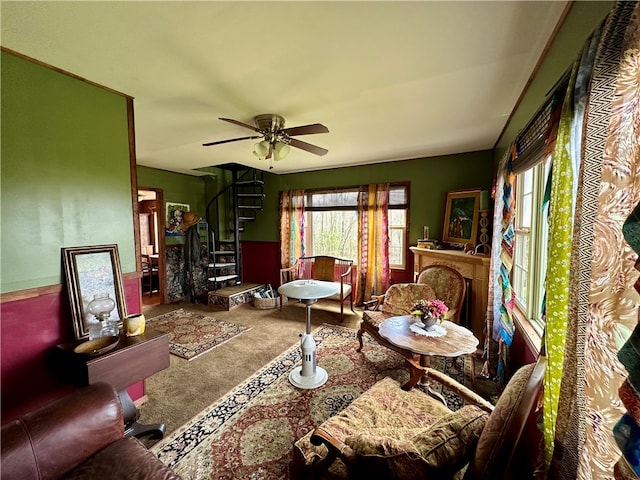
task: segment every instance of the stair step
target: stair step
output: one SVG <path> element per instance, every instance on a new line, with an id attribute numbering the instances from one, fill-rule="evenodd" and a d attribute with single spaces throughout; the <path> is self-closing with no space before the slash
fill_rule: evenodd
<path id="1" fill-rule="evenodd" d="M 265 198 L 265 194 L 263 193 L 237 193 L 237 197 L 254 198 L 260 198 L 264 199 Z"/>
<path id="2" fill-rule="evenodd" d="M 214 282 L 223 282 L 229 280 L 234 279 L 238 277 L 238 275 L 223 275 L 221 276 L 208 278 L 209 281 Z"/>
<path id="3" fill-rule="evenodd" d="M 242 222 L 250 221 L 254 221 L 257 219 L 254 217 L 240 216 L 239 215 L 238 220 Z"/>
<path id="4" fill-rule="evenodd" d="M 231 250 L 232 251 L 226 250 L 217 250 L 219 251 L 214 251 L 214 254 L 219 255 L 235 255 L 235 252 Z"/>
<path id="5" fill-rule="evenodd" d="M 262 210 L 263 208 L 263 206 L 259 205 L 239 205 L 238 208 L 241 209 L 247 209 L 258 210 Z"/>
<path id="6" fill-rule="evenodd" d="M 244 186 L 251 185 L 258 186 L 262 186 L 264 185 L 264 181 L 255 179 L 254 180 L 238 181 L 236 183 L 237 186 Z"/>
<path id="7" fill-rule="evenodd" d="M 231 268 L 235 267 L 236 263 L 235 262 L 233 263 L 212 263 L 208 264 L 208 267 L 211 268 Z"/>

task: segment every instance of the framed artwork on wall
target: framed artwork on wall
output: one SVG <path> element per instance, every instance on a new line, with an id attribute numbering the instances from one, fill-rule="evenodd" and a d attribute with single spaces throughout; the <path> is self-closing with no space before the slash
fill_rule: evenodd
<path id="1" fill-rule="evenodd" d="M 167 223 L 165 232 L 166 236 L 180 236 L 185 235 L 185 230 L 182 225 L 184 213 L 191 210 L 189 204 L 166 202 L 166 221 Z"/>
<path id="2" fill-rule="evenodd" d="M 457 246 L 464 246 L 468 244 L 475 246 L 477 238 L 480 196 L 481 189 L 453 191 L 446 194 L 446 199 L 442 240 L 443 243 Z"/>
<path id="3" fill-rule="evenodd" d="M 89 335 L 89 327 L 99 322 L 89 311 L 88 304 L 97 297 L 106 295 L 115 301 L 115 307 L 109 312 L 108 321 L 120 321 L 127 316 L 121 269 L 117 245 L 104 245 L 62 248 L 65 276 L 69 299 L 74 332 L 76 340 L 88 339 Z"/>

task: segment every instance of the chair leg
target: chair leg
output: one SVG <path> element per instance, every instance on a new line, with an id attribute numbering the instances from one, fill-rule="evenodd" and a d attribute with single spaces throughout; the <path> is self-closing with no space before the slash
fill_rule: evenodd
<path id="1" fill-rule="evenodd" d="M 476 378 L 475 369 L 475 360 L 473 354 L 468 355 L 470 362 L 471 377 L 471 381 L 472 387 L 476 388 L 475 387 L 475 376 Z"/>
<path id="2" fill-rule="evenodd" d="M 362 327 L 358 330 L 357 334 L 358 342 L 359 342 L 359 346 L 356 351 L 359 352 L 361 352 L 363 347 L 363 335 L 364 331 L 363 331 Z"/>

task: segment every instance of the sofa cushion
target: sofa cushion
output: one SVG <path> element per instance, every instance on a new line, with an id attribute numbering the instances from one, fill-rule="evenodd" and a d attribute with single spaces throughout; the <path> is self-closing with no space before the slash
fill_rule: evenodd
<path id="1" fill-rule="evenodd" d="M 64 480 L 78 480 L 101 479 L 110 480 L 114 479 L 131 480 L 180 480 L 179 476 L 157 458 L 137 439 L 132 438 L 123 438 L 106 447 L 81 464 L 64 477 Z"/>
<path id="2" fill-rule="evenodd" d="M 385 476 L 398 479 L 439 478 L 452 478 L 467 464 L 489 415 L 477 407 L 469 405 L 442 417 L 430 426 L 414 428 L 389 428 L 364 430 L 347 438 L 345 442 L 353 451 L 359 467 L 370 475 L 385 472 Z"/>
<path id="3" fill-rule="evenodd" d="M 346 298 L 351 292 L 353 287 L 349 284 L 345 283 L 343 286 L 342 298 Z M 329 297 L 326 297 L 332 300 L 339 300 L 341 299 L 341 295 L 340 290 L 338 293 Z M 333 283 L 340 289 L 341 282 L 331 282 Z"/>

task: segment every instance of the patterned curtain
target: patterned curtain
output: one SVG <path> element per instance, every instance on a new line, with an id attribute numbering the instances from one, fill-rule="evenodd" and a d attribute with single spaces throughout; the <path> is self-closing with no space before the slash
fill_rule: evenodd
<path id="1" fill-rule="evenodd" d="M 361 188 L 358 198 L 358 277 L 355 300 L 357 304 L 370 299 L 372 295 L 385 293 L 389 285 L 388 213 L 389 193 L 389 184 L 372 184 Z"/>
<path id="2" fill-rule="evenodd" d="M 305 255 L 305 245 L 304 232 L 305 222 L 304 220 L 305 190 L 294 190 L 292 191 L 283 191 L 280 195 L 280 214 L 281 268 L 287 268 L 293 265 L 297 259 Z"/>
<path id="3" fill-rule="evenodd" d="M 594 37 L 597 42 L 596 56 L 591 73 L 579 149 L 572 150 L 581 154 L 575 211 L 566 323 L 566 341 L 554 438 L 546 437 L 546 452 L 552 451 L 549 478 L 570 480 L 614 479 L 614 467 L 622 454 L 614 438 L 613 427 L 626 412 L 617 394 L 627 374 L 616 353 L 626 342 L 637 323 L 638 295 L 633 286 L 638 274 L 634 267 L 637 256 L 624 241 L 621 227 L 640 199 L 640 48 L 639 2 L 617 2 L 603 26 L 601 36 L 597 31 L 584 47 L 591 50 Z"/>

